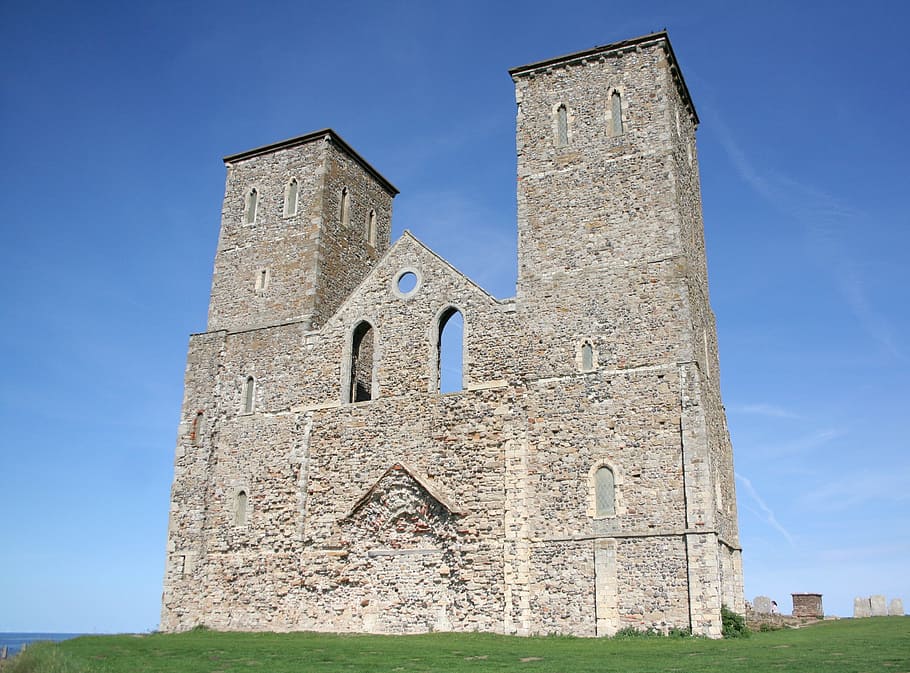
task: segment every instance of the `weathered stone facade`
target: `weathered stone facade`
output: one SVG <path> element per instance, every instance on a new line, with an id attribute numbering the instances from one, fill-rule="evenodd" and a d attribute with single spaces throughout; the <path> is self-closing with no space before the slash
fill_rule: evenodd
<path id="1" fill-rule="evenodd" d="M 329 129 L 226 158 L 228 175 L 207 331 L 190 338 L 183 411 L 176 453 L 161 628 L 170 632 L 204 624 L 219 629 L 321 630 L 408 633 L 439 630 L 608 635 L 621 628 L 690 628 L 696 633 L 719 637 L 721 602 L 741 612 L 744 606 L 731 447 L 720 397 L 715 324 L 709 302 L 695 139 L 698 119 L 665 32 L 513 69 L 518 107 L 518 288 L 514 299 L 492 297 L 407 233 L 390 247 L 391 202 L 397 190 Z M 456 309 L 464 317 L 462 391 L 439 394 L 440 329 Z M 408 272 L 417 278 L 411 291 L 397 283 Z"/>

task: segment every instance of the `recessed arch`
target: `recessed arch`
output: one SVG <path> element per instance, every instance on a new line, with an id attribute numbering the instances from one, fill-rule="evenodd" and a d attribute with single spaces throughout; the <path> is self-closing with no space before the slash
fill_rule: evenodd
<path id="1" fill-rule="evenodd" d="M 299 183 L 296 177 L 290 179 L 286 187 L 285 192 L 284 213 L 285 217 L 290 217 L 296 215 L 298 209 Z"/>
<path id="2" fill-rule="evenodd" d="M 557 124 L 556 143 L 558 147 L 564 147 L 569 144 L 568 127 L 568 112 L 565 104 L 560 104 L 557 108 L 556 114 L 557 120 Z"/>
<path id="3" fill-rule="evenodd" d="M 346 186 L 341 189 L 340 201 L 339 220 L 343 226 L 349 226 L 350 222 L 351 199 L 349 190 Z"/>
<path id="4" fill-rule="evenodd" d="M 362 320 L 355 325 L 351 333 L 350 346 L 350 357 L 346 371 L 345 394 L 345 402 L 360 402 L 373 400 L 374 374 L 375 332 L 372 324 L 366 320 Z"/>
<path id="5" fill-rule="evenodd" d="M 234 507 L 234 524 L 240 526 L 246 525 L 248 513 L 248 494 L 245 489 L 241 489 L 236 492 Z"/>
<path id="6" fill-rule="evenodd" d="M 376 246 L 377 232 L 377 226 L 376 213 L 374 209 L 370 209 L 367 215 L 365 226 L 365 237 L 367 242 L 374 247 Z"/>
<path id="7" fill-rule="evenodd" d="M 588 513 L 591 518 L 598 519 L 611 518 L 623 513 L 621 493 L 622 478 L 615 465 L 606 460 L 599 460 L 590 468 L 588 475 Z"/>
<path id="8" fill-rule="evenodd" d="M 245 224 L 255 224 L 258 207 L 259 195 L 257 188 L 253 187 L 247 192 L 245 201 L 244 220 L 243 220 Z"/>
<path id="9" fill-rule="evenodd" d="M 254 377 L 251 375 L 246 378 L 243 388 L 243 400 L 242 405 L 243 413 L 251 413 L 254 411 L 255 403 L 255 396 L 256 382 Z"/>
<path id="10" fill-rule="evenodd" d="M 466 331 L 467 326 L 463 311 L 454 305 L 447 305 L 437 314 L 432 327 L 432 361 L 433 375 L 431 379 L 432 392 L 447 393 L 463 390 L 466 377 L 465 356 Z"/>
<path id="11" fill-rule="evenodd" d="M 623 134 L 623 127 L 622 110 L 623 106 L 622 99 L 622 95 L 619 90 L 614 89 L 610 95 L 611 127 L 612 135 L 619 136 Z"/>
<path id="12" fill-rule="evenodd" d="M 584 340 L 581 345 L 580 352 L 580 367 L 582 372 L 589 372 L 595 370 L 595 361 L 593 345 L 590 340 Z"/>

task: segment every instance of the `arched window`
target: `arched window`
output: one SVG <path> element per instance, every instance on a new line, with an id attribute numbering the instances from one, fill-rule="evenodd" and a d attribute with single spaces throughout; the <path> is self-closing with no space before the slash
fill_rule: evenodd
<path id="1" fill-rule="evenodd" d="M 255 282 L 255 291 L 263 291 L 268 288 L 270 276 L 270 272 L 268 268 L 261 268 L 256 271 Z"/>
<path id="2" fill-rule="evenodd" d="M 557 146 L 563 147 L 568 145 L 568 127 L 567 110 L 565 105 L 561 104 L 557 110 Z"/>
<path id="3" fill-rule="evenodd" d="M 195 446 L 200 446 L 202 443 L 202 437 L 204 429 L 203 427 L 204 419 L 204 412 L 200 410 L 196 414 L 193 421 L 190 436 L 191 443 Z"/>
<path id="4" fill-rule="evenodd" d="M 251 224 L 255 222 L 258 204 L 258 192 L 256 188 L 251 188 L 249 192 L 248 191 L 246 206 L 244 217 L 244 224 Z"/>
<path id="5" fill-rule="evenodd" d="M 237 494 L 236 498 L 234 515 L 235 513 L 235 525 L 245 525 L 247 520 L 248 496 L 245 490 L 240 490 Z"/>
<path id="6" fill-rule="evenodd" d="M 593 348 L 591 342 L 586 341 L 582 344 L 581 351 L 581 367 L 582 371 L 590 371 L 594 369 Z"/>
<path id="7" fill-rule="evenodd" d="M 362 321 L 355 328 L 352 334 L 350 371 L 350 378 L 348 392 L 348 401 L 353 402 L 367 401 L 372 399 L 373 377 L 374 333 L 372 325 L 366 321 Z"/>
<path id="8" fill-rule="evenodd" d="M 607 517 L 615 515 L 615 480 L 613 472 L 609 467 L 601 466 L 594 472 L 594 503 L 595 517 Z"/>
<path id="9" fill-rule="evenodd" d="M 436 363 L 438 390 L 442 393 L 459 391 L 463 389 L 464 369 L 463 365 L 464 321 L 462 313 L 454 307 L 449 307 L 441 313 L 438 321 Z"/>
<path id="10" fill-rule="evenodd" d="M 286 189 L 284 209 L 285 216 L 292 216 L 297 214 L 299 185 L 296 178 L 292 178 L 288 184 Z"/>
<path id="11" fill-rule="evenodd" d="M 616 136 L 623 134 L 622 107 L 621 94 L 617 91 L 613 90 L 611 97 L 611 107 L 612 129 L 612 134 Z"/>
<path id="12" fill-rule="evenodd" d="M 375 247 L 376 243 L 376 215 L 375 210 L 371 209 L 368 214 L 366 225 L 366 240 L 370 245 Z"/>
<path id="13" fill-rule="evenodd" d="M 244 413 L 250 413 L 253 411 L 254 405 L 255 381 L 253 376 L 249 376 L 245 383 L 243 393 L 243 409 Z"/>
<path id="14" fill-rule="evenodd" d="M 342 225 L 348 226 L 350 219 L 350 194 L 348 188 L 344 187 L 341 193 L 339 218 Z"/>

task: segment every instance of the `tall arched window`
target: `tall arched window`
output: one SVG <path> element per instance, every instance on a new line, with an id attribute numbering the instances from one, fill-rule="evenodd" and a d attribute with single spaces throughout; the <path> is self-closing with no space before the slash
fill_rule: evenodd
<path id="1" fill-rule="evenodd" d="M 611 96 L 611 107 L 612 129 L 613 135 L 620 135 L 623 133 L 622 106 L 621 95 L 619 92 L 614 90 Z"/>
<path id="2" fill-rule="evenodd" d="M 247 196 L 246 208 L 244 215 L 244 224 L 251 224 L 255 222 L 258 204 L 258 190 L 255 188 L 251 188 Z"/>
<path id="3" fill-rule="evenodd" d="M 595 517 L 607 517 L 615 515 L 615 480 L 613 472 L 609 467 L 601 466 L 594 472 L 594 491 Z"/>
<path id="4" fill-rule="evenodd" d="M 255 381 L 253 376 L 249 376 L 245 383 L 243 393 L 243 409 L 244 413 L 252 413 L 254 406 Z"/>
<path id="5" fill-rule="evenodd" d="M 339 218 L 342 225 L 348 226 L 350 218 L 350 194 L 348 188 L 344 187 L 341 193 Z"/>
<path id="6" fill-rule="evenodd" d="M 234 515 L 235 513 L 235 525 L 245 525 L 247 520 L 248 496 L 245 490 L 240 490 L 237 494 L 236 498 Z"/>
<path id="7" fill-rule="evenodd" d="M 286 189 L 284 210 L 285 216 L 292 216 L 297 214 L 299 185 L 296 178 L 292 178 L 288 184 Z"/>
<path id="8" fill-rule="evenodd" d="M 581 367 L 582 371 L 590 371 L 594 369 L 593 347 L 590 342 L 587 341 L 582 344 L 581 353 Z"/>
<path id="9" fill-rule="evenodd" d="M 567 110 L 565 105 L 561 104 L 557 110 L 557 146 L 563 147 L 568 145 L 568 127 Z"/>
<path id="10" fill-rule="evenodd" d="M 372 400 L 374 341 L 374 331 L 372 325 L 366 321 L 362 321 L 355 328 L 352 334 L 350 374 L 348 397 L 349 402 L 358 402 Z"/>
<path id="11" fill-rule="evenodd" d="M 438 390 L 442 393 L 459 391 L 463 389 L 464 369 L 463 355 L 464 349 L 464 319 L 462 313 L 454 307 L 449 307 L 440 314 L 438 325 L 438 336 L 436 356 L 436 369 L 438 376 Z"/>
<path id="12" fill-rule="evenodd" d="M 368 214 L 366 225 L 366 240 L 370 245 L 375 247 L 376 243 L 376 215 L 375 210 L 371 209 Z"/>

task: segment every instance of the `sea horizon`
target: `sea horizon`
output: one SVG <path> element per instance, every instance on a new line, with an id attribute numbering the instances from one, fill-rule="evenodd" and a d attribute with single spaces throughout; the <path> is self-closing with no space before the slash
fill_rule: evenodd
<path id="1" fill-rule="evenodd" d="M 11 658 L 20 652 L 22 648 L 32 643 L 42 641 L 51 641 L 56 642 L 86 635 L 104 635 L 95 633 L 74 633 L 52 632 L 0 632 L 0 653 L 5 645 L 7 649 L 7 657 Z"/>

